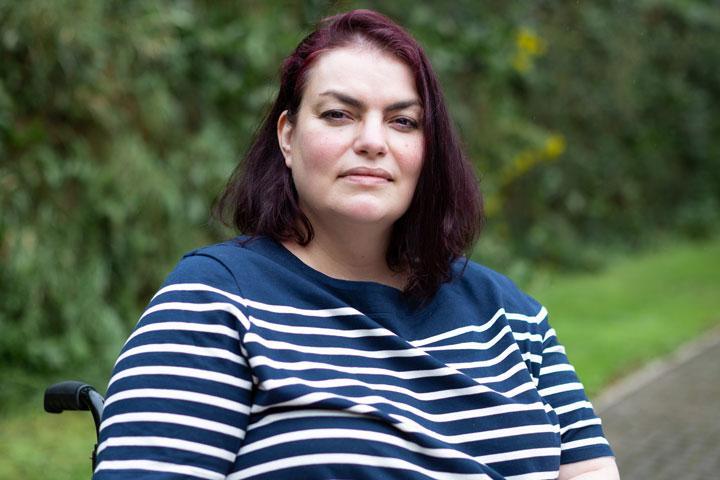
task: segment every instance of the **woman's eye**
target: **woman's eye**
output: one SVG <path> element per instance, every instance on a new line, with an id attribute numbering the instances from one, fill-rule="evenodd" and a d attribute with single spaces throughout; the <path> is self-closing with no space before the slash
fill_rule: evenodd
<path id="1" fill-rule="evenodd" d="M 394 120 L 394 122 L 402 127 L 402 128 L 407 129 L 415 129 L 419 127 L 418 122 L 410 118 L 406 117 L 399 117 Z"/>
<path id="2" fill-rule="evenodd" d="M 348 116 L 345 112 L 338 110 L 331 110 L 324 112 L 321 114 L 321 118 L 324 118 L 334 120 L 339 120 L 343 119 L 348 118 Z"/>

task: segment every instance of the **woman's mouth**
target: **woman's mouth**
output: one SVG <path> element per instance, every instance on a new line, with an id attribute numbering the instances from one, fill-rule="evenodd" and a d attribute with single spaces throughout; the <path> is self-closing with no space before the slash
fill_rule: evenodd
<path id="1" fill-rule="evenodd" d="M 388 183 L 393 181 L 392 176 L 389 172 L 381 168 L 357 167 L 344 171 L 339 178 L 343 178 L 353 183 L 372 185 Z"/>

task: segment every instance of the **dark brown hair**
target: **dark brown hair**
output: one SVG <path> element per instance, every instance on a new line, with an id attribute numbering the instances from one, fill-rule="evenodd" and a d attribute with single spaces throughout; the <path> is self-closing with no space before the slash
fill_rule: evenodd
<path id="1" fill-rule="evenodd" d="M 296 49 L 282 64 L 280 89 L 271 110 L 260 127 L 243 161 L 237 167 L 214 207 L 214 216 L 249 235 L 266 235 L 278 241 L 292 239 L 304 245 L 310 242 L 314 235 L 312 225 L 300 209 L 290 170 L 286 166 L 277 139 L 277 122 L 282 112 L 287 110 L 291 116 L 298 111 L 309 69 L 320 54 L 329 50 L 357 43 L 366 43 L 395 56 L 412 70 L 423 110 L 424 152 L 423 166 L 413 198 L 407 211 L 394 225 L 386 260 L 391 269 L 409 273 L 405 293 L 420 301 L 429 300 L 441 283 L 451 279 L 451 262 L 459 258 L 473 243 L 481 231 L 483 214 L 482 199 L 473 170 L 466 158 L 448 114 L 437 78 L 423 50 L 411 35 L 388 18 L 374 11 L 356 10 L 324 19 L 313 32 L 300 42 Z"/>

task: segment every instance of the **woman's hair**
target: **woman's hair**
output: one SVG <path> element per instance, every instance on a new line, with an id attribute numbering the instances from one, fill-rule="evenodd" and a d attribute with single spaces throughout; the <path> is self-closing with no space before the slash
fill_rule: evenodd
<path id="1" fill-rule="evenodd" d="M 280 88 L 271 110 L 259 128 L 243 162 L 238 165 L 214 207 L 215 217 L 249 235 L 266 235 L 278 241 L 292 239 L 305 246 L 314 236 L 313 227 L 299 207 L 297 194 L 290 171 L 286 166 L 277 138 L 277 122 L 282 112 L 288 110 L 291 120 L 299 109 L 309 70 L 323 52 L 355 44 L 365 44 L 395 56 L 412 70 L 423 110 L 424 156 L 422 168 L 410 207 L 394 225 L 386 258 L 389 267 L 395 271 L 405 271 L 409 274 L 405 293 L 419 301 L 428 300 L 442 283 L 451 279 L 451 263 L 463 255 L 479 235 L 483 221 L 483 202 L 473 170 L 466 158 L 448 114 L 437 78 L 423 50 L 413 37 L 387 17 L 371 10 L 356 10 L 323 19 L 315 31 L 302 40 L 295 50 L 282 64 Z"/>

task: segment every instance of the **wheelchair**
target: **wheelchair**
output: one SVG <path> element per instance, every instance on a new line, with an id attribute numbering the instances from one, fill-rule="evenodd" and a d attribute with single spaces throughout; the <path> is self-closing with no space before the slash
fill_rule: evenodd
<path id="1" fill-rule="evenodd" d="M 79 381 L 64 381 L 54 384 L 46 389 L 44 395 L 44 408 L 46 412 L 51 413 L 58 414 L 64 411 L 90 411 L 94 421 L 97 440 L 93 448 L 91 456 L 92 466 L 92 471 L 94 472 L 96 465 L 100 426 L 104 404 L 104 397 L 91 386 Z"/>

